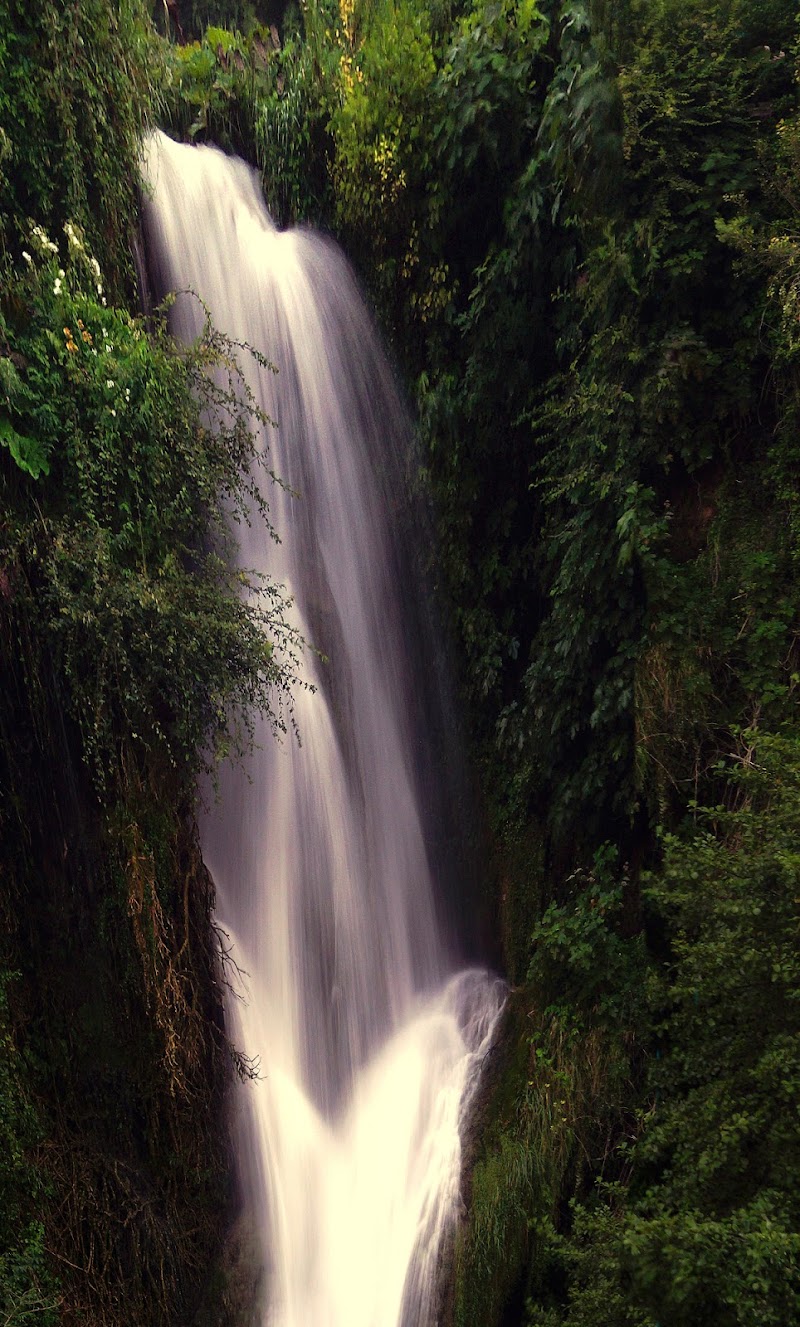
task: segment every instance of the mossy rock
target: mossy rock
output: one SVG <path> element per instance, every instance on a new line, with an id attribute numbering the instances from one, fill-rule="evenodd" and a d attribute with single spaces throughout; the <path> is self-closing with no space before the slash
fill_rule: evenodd
<path id="1" fill-rule="evenodd" d="M 500 1034 L 485 1066 L 483 1091 L 464 1139 L 464 1184 L 466 1212 L 455 1236 L 453 1291 L 447 1320 L 455 1327 L 501 1327 L 507 1309 L 524 1291 L 529 1253 L 530 1219 L 541 1203 L 540 1185 L 524 1112 L 530 1054 L 529 993 L 521 989 L 511 993 Z"/>

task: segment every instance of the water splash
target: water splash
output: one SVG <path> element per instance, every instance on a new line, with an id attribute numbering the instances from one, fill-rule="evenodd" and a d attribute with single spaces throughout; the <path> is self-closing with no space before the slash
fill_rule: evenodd
<path id="1" fill-rule="evenodd" d="M 261 1063 L 263 1078 L 252 1084 L 239 1149 L 243 1185 L 261 1234 L 269 1287 L 263 1319 L 274 1327 L 428 1327 L 434 1316 L 441 1241 L 457 1210 L 460 1172 L 459 1128 L 502 1005 L 503 985 L 480 971 L 452 972 L 434 901 L 432 849 L 437 837 L 428 723 L 435 672 L 423 620 L 408 592 L 409 564 L 398 529 L 407 517 L 403 468 L 409 453 L 408 421 L 349 268 L 335 245 L 308 231 L 278 232 L 265 211 L 255 177 L 245 165 L 213 149 L 182 147 L 157 134 L 148 147 L 146 230 L 161 289 L 197 291 L 222 330 L 267 352 L 280 372 L 252 371 L 249 384 L 261 408 L 280 425 L 267 440 L 272 468 L 290 488 L 264 490 L 279 543 L 270 540 L 258 520 L 239 530 L 241 562 L 287 585 L 295 597 L 297 627 L 332 660 L 307 652 L 295 710 L 303 744 L 264 737 L 245 770 L 224 771 L 219 808 L 203 823 L 203 845 L 240 966 L 249 973 L 246 1001 L 231 1011 L 240 1047 Z M 181 295 L 173 311 L 174 329 L 187 340 L 201 329 L 197 300 Z"/>

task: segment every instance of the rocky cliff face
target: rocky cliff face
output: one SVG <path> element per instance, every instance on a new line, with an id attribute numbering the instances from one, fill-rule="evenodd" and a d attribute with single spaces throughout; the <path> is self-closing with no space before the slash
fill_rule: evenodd
<path id="1" fill-rule="evenodd" d="M 22 1262 L 17 1286 L 0 1284 L 0 1301 L 6 1309 L 53 1305 L 49 1318 L 73 1324 L 190 1323 L 213 1300 L 218 1306 L 213 1322 L 224 1321 L 222 1286 L 208 1283 L 232 1209 L 224 1116 L 232 1065 L 223 1030 L 219 949 L 211 918 L 214 887 L 201 861 L 190 807 L 181 806 L 174 780 L 152 769 L 121 776 L 121 786 L 102 803 L 88 778 L 77 731 L 66 710 L 63 678 L 31 633 L 22 602 L 4 601 L 0 632 L 4 693 L 0 715 L 3 869 L 0 878 L 0 958 L 4 975 L 4 1061 L 14 1072 L 4 1080 L 5 1106 L 22 1122 L 1 1178 L 17 1219 L 0 1223 L 4 1255 Z"/>

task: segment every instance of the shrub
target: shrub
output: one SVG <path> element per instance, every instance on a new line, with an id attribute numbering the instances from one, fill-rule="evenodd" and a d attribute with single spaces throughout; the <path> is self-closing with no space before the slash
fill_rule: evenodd
<path id="1" fill-rule="evenodd" d="M 191 782 L 199 767 L 245 741 L 252 714 L 264 709 L 276 728 L 285 728 L 296 638 L 284 617 L 285 601 L 278 587 L 236 567 L 227 520 L 267 516 L 257 472 L 269 465 L 256 440 L 270 426 L 250 398 L 235 355 L 249 352 L 218 335 L 207 320 L 201 338 L 187 350 L 176 346 L 161 327 L 149 336 L 142 322 L 107 304 L 100 269 L 76 227 L 66 224 L 68 255 L 39 228 L 34 230 L 27 271 L 4 298 L 0 324 L 4 393 L 0 401 L 0 439 L 6 447 L 0 553 L 11 604 L 41 632 L 69 685 L 69 702 L 99 787 L 117 767 L 123 742 L 135 763 L 151 756 L 167 761 Z"/>

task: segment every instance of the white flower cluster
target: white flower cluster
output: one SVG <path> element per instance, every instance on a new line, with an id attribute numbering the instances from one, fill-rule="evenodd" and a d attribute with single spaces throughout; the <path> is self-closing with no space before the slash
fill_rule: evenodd
<path id="1" fill-rule="evenodd" d="M 76 253 L 84 253 L 84 246 L 81 234 L 71 221 L 66 221 L 63 228 L 67 239 L 70 251 Z"/>
<path id="2" fill-rule="evenodd" d="M 103 293 L 102 274 L 98 259 L 87 252 L 81 230 L 70 221 L 64 223 L 64 230 L 69 246 L 70 252 L 76 256 L 81 256 L 92 272 L 97 294 L 105 308 L 106 300 Z"/>
<path id="3" fill-rule="evenodd" d="M 63 227 L 71 257 L 80 257 L 91 273 L 97 294 L 103 306 L 107 305 L 103 285 L 101 268 L 97 258 L 87 252 L 82 231 L 72 221 L 66 221 Z M 42 226 L 37 225 L 32 228 L 31 236 L 32 246 L 38 254 L 46 258 L 59 255 L 59 246 L 49 238 Z M 58 296 L 62 293 L 65 276 L 65 270 L 59 267 L 53 286 L 53 295 Z M 29 251 L 23 249 L 22 258 L 29 266 L 33 266 L 34 260 Z"/>
<path id="4" fill-rule="evenodd" d="M 105 307 L 106 301 L 103 295 L 102 275 L 99 263 L 95 256 L 89 257 L 89 265 L 92 271 L 94 277 L 98 296 L 103 297 L 102 302 Z"/>
<path id="5" fill-rule="evenodd" d="M 58 245 L 50 239 L 42 227 L 38 225 L 33 227 L 32 234 L 32 241 L 33 245 L 41 255 L 46 256 L 59 254 Z"/>

